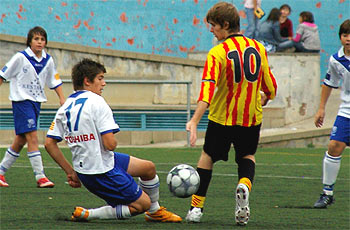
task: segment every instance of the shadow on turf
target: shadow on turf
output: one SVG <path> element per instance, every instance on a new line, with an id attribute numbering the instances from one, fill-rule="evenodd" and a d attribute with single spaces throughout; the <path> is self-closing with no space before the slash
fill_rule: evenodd
<path id="1" fill-rule="evenodd" d="M 293 209 L 316 209 L 312 206 L 296 206 L 288 205 L 286 206 L 279 206 L 278 208 Z"/>

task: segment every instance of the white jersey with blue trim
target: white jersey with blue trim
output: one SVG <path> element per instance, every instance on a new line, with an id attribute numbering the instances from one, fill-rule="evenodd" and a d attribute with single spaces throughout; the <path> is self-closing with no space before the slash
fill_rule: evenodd
<path id="1" fill-rule="evenodd" d="M 324 84 L 330 87 L 335 88 L 339 88 L 341 85 L 341 99 L 342 101 L 339 110 L 338 115 L 343 117 L 350 118 L 350 58 L 345 56 L 343 46 L 339 51 L 330 57 L 328 68 L 326 76 L 324 80 Z"/>
<path id="2" fill-rule="evenodd" d="M 10 91 L 9 100 L 14 101 L 18 101 L 29 100 L 37 102 L 45 102 L 47 99 L 44 90 L 46 84 L 50 89 L 54 89 L 62 84 L 62 82 L 57 71 L 52 57 L 43 50 L 41 59 L 37 58 L 33 51 L 29 47 L 23 51 L 16 53 L 10 60 L 0 71 L 0 76 L 7 81 L 10 81 Z"/>
<path id="3" fill-rule="evenodd" d="M 50 127 L 46 137 L 50 137 L 59 141 L 65 140 L 69 147 L 72 153 L 73 170 L 83 174 L 102 174 L 114 168 L 114 152 L 104 148 L 101 135 L 111 132 L 115 133 L 119 131 L 119 127 L 114 120 L 112 110 L 106 102 L 103 97 L 90 91 L 82 91 L 78 91 L 69 96 L 64 104 L 59 109 L 56 114 L 55 118 Z"/>

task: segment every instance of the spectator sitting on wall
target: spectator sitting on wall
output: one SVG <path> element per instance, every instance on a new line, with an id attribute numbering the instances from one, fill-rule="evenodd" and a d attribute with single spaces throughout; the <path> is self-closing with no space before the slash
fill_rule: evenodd
<path id="1" fill-rule="evenodd" d="M 280 34 L 280 24 L 279 19 L 281 14 L 279 9 L 277 8 L 273 8 L 270 12 L 267 19 L 264 21 L 259 23 L 258 28 L 257 36 L 257 40 L 263 44 L 266 49 L 267 52 L 275 52 L 278 44 L 284 41 L 288 41 L 288 39 L 282 38 Z"/>
<path id="2" fill-rule="evenodd" d="M 281 14 L 279 19 L 280 25 L 280 35 L 285 38 L 290 38 L 290 40 L 293 36 L 293 26 L 292 21 L 287 17 L 290 15 L 291 11 L 291 7 L 287 4 L 283 4 L 280 8 L 280 12 Z"/>
<path id="3" fill-rule="evenodd" d="M 312 13 L 307 11 L 304 11 L 300 13 L 299 20 L 300 24 L 298 26 L 296 31 L 296 35 L 294 39 L 287 41 L 284 42 L 278 45 L 277 50 L 278 51 L 282 51 L 286 49 L 294 47 L 295 48 L 295 52 L 314 52 L 318 53 L 320 50 L 320 42 L 318 28 L 316 24 L 314 22 L 314 18 Z"/>

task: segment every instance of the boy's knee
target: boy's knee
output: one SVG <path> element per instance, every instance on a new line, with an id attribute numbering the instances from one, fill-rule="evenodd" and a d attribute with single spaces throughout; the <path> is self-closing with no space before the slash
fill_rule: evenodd
<path id="1" fill-rule="evenodd" d="M 146 161 L 144 165 L 144 169 L 147 175 L 144 175 L 147 177 L 151 179 L 153 179 L 155 177 L 156 173 L 156 169 L 155 164 L 151 161 Z"/>
<path id="2" fill-rule="evenodd" d="M 343 151 L 346 146 L 345 143 L 339 141 L 331 140 L 328 145 L 328 153 L 330 156 L 337 157 L 341 155 Z"/>

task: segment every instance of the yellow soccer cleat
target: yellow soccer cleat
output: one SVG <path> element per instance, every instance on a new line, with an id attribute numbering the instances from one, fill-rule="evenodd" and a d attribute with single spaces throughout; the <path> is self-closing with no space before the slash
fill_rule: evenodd
<path id="1" fill-rule="evenodd" d="M 87 221 L 87 219 L 89 215 L 89 211 L 87 209 L 80 207 L 75 207 L 75 209 L 73 213 L 72 212 L 71 220 L 74 221 Z"/>
<path id="2" fill-rule="evenodd" d="M 157 212 L 156 212 L 152 214 L 148 212 L 145 212 L 145 217 L 146 221 L 163 222 L 181 222 L 182 220 L 183 219 L 179 216 L 169 211 L 167 211 L 165 207 L 160 207 Z"/>

